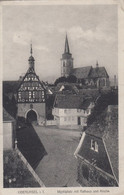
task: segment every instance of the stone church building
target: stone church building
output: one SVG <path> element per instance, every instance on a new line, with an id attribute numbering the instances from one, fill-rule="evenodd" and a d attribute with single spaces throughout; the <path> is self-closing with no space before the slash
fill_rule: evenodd
<path id="1" fill-rule="evenodd" d="M 35 62 L 35 60 L 33 56 L 32 55 L 32 44 L 31 47 L 31 52 L 30 50 L 31 55 L 29 58 L 29 67 L 18 88 L 17 93 L 17 105 L 18 109 L 17 114 L 18 117 L 23 117 L 29 121 L 29 122 L 35 120 L 33 121 L 37 121 L 39 125 L 43 125 L 45 124 L 46 112 L 46 103 L 45 105 L 46 99 L 45 90 L 43 85 L 39 79 L 39 78 L 35 72 L 35 66 L 34 68 Z"/>
<path id="2" fill-rule="evenodd" d="M 65 43 L 65 47 L 63 55 L 62 53 L 61 64 L 61 76 L 63 77 L 67 77 L 71 75 L 72 75 L 76 76 L 78 83 L 82 83 L 88 86 L 92 86 L 98 88 L 104 88 L 109 87 L 109 76 L 105 68 L 106 67 L 100 67 L 97 61 L 96 66 L 95 68 L 91 66 L 82 67 L 76 68 L 73 67 L 73 61 L 72 54 L 70 52 L 68 40 L 67 35 L 66 36 Z"/>

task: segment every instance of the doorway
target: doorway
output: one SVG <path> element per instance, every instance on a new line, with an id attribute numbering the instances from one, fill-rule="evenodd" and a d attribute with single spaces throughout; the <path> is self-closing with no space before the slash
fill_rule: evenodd
<path id="1" fill-rule="evenodd" d="M 31 123 L 37 121 L 37 115 L 35 111 L 34 110 L 30 110 L 27 114 L 26 121 L 27 119 L 27 122 Z"/>
<path id="2" fill-rule="evenodd" d="M 78 125 L 81 125 L 81 120 L 79 116 L 78 119 Z"/>

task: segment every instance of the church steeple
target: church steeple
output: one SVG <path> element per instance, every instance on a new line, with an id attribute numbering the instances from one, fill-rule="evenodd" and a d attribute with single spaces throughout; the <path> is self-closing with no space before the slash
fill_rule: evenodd
<path id="1" fill-rule="evenodd" d="M 65 44 L 64 53 L 62 54 L 61 63 L 61 76 L 67 77 L 71 74 L 73 67 L 73 61 L 72 54 L 70 52 L 69 47 L 67 34 L 66 33 Z"/>
<path id="2" fill-rule="evenodd" d="M 34 71 L 34 62 L 35 60 L 33 56 L 32 55 L 33 54 L 32 43 L 30 47 L 32 48 L 30 48 L 30 52 L 31 56 L 30 56 L 28 60 L 29 62 L 29 67 L 30 71 Z"/>
<path id="3" fill-rule="evenodd" d="M 67 33 L 66 35 L 65 44 L 65 48 L 64 53 L 70 53 L 69 47 Z"/>

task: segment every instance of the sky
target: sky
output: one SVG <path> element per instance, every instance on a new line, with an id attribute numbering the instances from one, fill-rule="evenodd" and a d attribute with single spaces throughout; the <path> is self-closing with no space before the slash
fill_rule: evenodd
<path id="1" fill-rule="evenodd" d="M 34 5 L 17 5 L 13 6 L 7 5 L 3 7 L 3 19 L 2 17 L 3 25 L 2 35 L 3 43 L 3 80 L 18 80 L 20 76 L 25 74 L 29 66 L 28 63 L 28 59 L 30 55 L 30 44 L 32 40 L 33 51 L 33 55 L 35 59 L 35 70 L 41 81 L 45 81 L 54 82 L 56 78 L 61 77 L 61 64 L 60 60 L 64 51 L 65 37 L 67 32 L 70 50 L 74 59 L 74 68 L 92 65 L 94 68 L 98 59 L 99 66 L 104 66 L 111 78 L 112 76 L 117 75 L 118 69 L 118 32 L 117 9 L 117 5 Z"/>

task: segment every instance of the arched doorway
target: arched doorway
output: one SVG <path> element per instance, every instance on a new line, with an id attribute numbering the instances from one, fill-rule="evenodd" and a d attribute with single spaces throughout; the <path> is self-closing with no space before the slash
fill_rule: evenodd
<path id="1" fill-rule="evenodd" d="M 29 112 L 28 110 L 27 117 L 26 118 L 27 122 L 31 123 L 37 121 L 37 115 L 35 111 L 34 110 L 30 110 Z"/>

